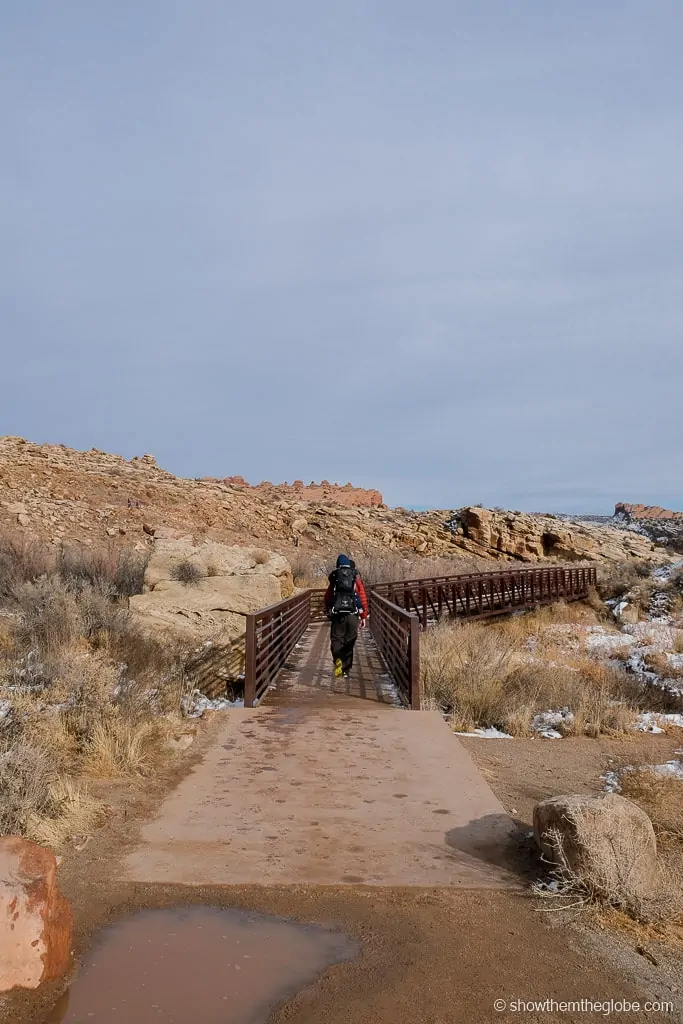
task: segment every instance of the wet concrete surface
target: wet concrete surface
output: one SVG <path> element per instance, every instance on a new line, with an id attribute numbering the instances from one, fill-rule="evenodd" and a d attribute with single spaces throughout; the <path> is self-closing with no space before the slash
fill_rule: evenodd
<path id="1" fill-rule="evenodd" d="M 349 960 L 359 954 L 359 945 L 341 933 L 242 910 L 203 906 L 142 911 L 105 929 L 85 953 L 80 973 L 48 1018 L 49 1024 L 184 1024 L 264 1024 L 274 1008 L 317 979 L 330 965 Z"/>
<path id="2" fill-rule="evenodd" d="M 516 875 L 505 868 L 509 846 L 516 841 L 517 829 L 458 740 L 438 713 L 390 710 L 362 700 L 352 707 L 264 708 L 229 712 L 203 759 L 164 802 L 156 818 L 142 827 L 140 846 L 126 858 L 126 879 L 135 882 L 192 884 L 320 884 L 508 886 L 519 884 Z"/>

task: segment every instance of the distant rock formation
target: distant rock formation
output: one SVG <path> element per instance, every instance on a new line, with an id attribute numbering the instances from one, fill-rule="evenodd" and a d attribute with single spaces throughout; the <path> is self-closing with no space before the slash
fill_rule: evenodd
<path id="1" fill-rule="evenodd" d="M 295 480 L 293 484 L 283 483 L 274 485 L 268 481 L 264 481 L 257 485 L 251 485 L 241 476 L 224 477 L 221 482 L 230 485 L 247 488 L 259 492 L 304 501 L 330 503 L 350 507 L 379 507 L 383 505 L 383 496 L 378 490 L 354 487 L 350 482 L 342 486 L 336 483 L 332 484 L 325 480 L 318 483 L 312 482 L 306 486 L 301 480 Z"/>
<path id="2" fill-rule="evenodd" d="M 683 522 L 683 512 L 674 511 L 657 506 L 648 506 L 641 504 L 632 504 L 619 502 L 615 506 L 615 516 L 624 516 L 629 519 L 664 520 L 674 520 L 679 519 Z"/>

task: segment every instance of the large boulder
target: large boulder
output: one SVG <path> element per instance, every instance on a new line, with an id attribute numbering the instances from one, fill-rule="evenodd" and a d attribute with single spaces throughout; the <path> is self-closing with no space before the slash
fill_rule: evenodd
<path id="1" fill-rule="evenodd" d="M 60 977 L 70 965 L 73 933 L 73 917 L 68 902 L 59 891 L 56 880 L 57 860 L 50 851 L 18 837 L 0 837 L 0 991 L 7 991 L 15 987 L 34 989 L 43 981 Z"/>
<path id="2" fill-rule="evenodd" d="M 130 607 L 144 626 L 169 632 L 184 641 L 212 639 L 228 641 L 242 634 L 245 629 L 245 615 L 290 596 L 293 586 L 290 565 L 281 555 L 258 548 L 223 545 L 212 540 L 195 544 L 191 538 L 155 538 L 154 549 L 145 573 L 144 593 L 130 598 Z"/>
<path id="3" fill-rule="evenodd" d="M 651 821 L 642 809 L 628 799 L 616 794 L 603 794 L 595 796 L 565 795 L 543 801 L 534 808 L 533 823 L 535 837 L 545 860 L 558 866 L 563 873 L 578 877 L 590 888 L 604 896 L 614 896 L 617 903 L 624 897 L 634 902 L 645 898 L 655 890 L 658 875 L 656 838 Z"/>

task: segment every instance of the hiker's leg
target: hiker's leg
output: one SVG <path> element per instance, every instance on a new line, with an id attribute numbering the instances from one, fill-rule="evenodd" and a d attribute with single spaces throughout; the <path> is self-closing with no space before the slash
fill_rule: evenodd
<path id="1" fill-rule="evenodd" d="M 347 616 L 336 616 L 331 619 L 330 636 L 330 644 L 332 657 L 333 661 L 343 657 L 343 651 L 345 643 L 345 625 L 344 620 Z"/>
<path id="2" fill-rule="evenodd" d="M 349 672 L 353 665 L 354 647 L 357 639 L 358 631 L 358 616 L 349 614 L 346 618 L 345 641 L 342 657 L 343 672 Z"/>

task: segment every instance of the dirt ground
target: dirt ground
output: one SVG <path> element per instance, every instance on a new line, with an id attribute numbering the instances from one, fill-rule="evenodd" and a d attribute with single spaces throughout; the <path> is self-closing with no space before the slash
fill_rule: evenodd
<path id="1" fill-rule="evenodd" d="M 118 881 L 121 860 L 136 842 L 140 825 L 151 817 L 161 800 L 208 747 L 215 724 L 208 722 L 186 758 L 155 780 L 100 787 L 109 804 L 105 824 L 82 851 L 66 851 L 60 873 L 62 887 L 73 904 L 77 923 L 75 966 L 100 928 L 139 909 L 197 904 L 246 908 L 340 930 L 359 942 L 363 952 L 358 959 L 330 968 L 319 980 L 273 1011 L 267 1024 L 447 1024 L 523 1020 L 530 1022 L 604 1020 L 604 1012 L 512 1011 L 511 1000 L 661 1000 L 675 1003 L 673 1012 L 630 1012 L 628 1021 L 683 1021 L 683 971 L 675 956 L 655 966 L 635 951 L 635 940 L 581 922 L 567 923 L 537 910 L 531 897 L 507 892 L 452 891 L 443 889 L 310 886 L 222 886 L 217 888 L 127 884 Z M 534 801 L 555 793 L 599 788 L 599 777 L 610 757 L 622 763 L 631 759 L 664 761 L 678 745 L 667 737 L 641 737 L 624 741 L 465 740 L 498 797 L 527 831 Z M 17 1024 L 43 1024 L 63 985 L 39 994 L 13 993 L 0 1007 L 0 1020 Z M 522 858 L 516 866 L 522 876 L 529 867 Z M 496 1010 L 495 1000 L 505 1000 L 506 1009 Z M 235 786 L 241 785 L 236 765 Z"/>

